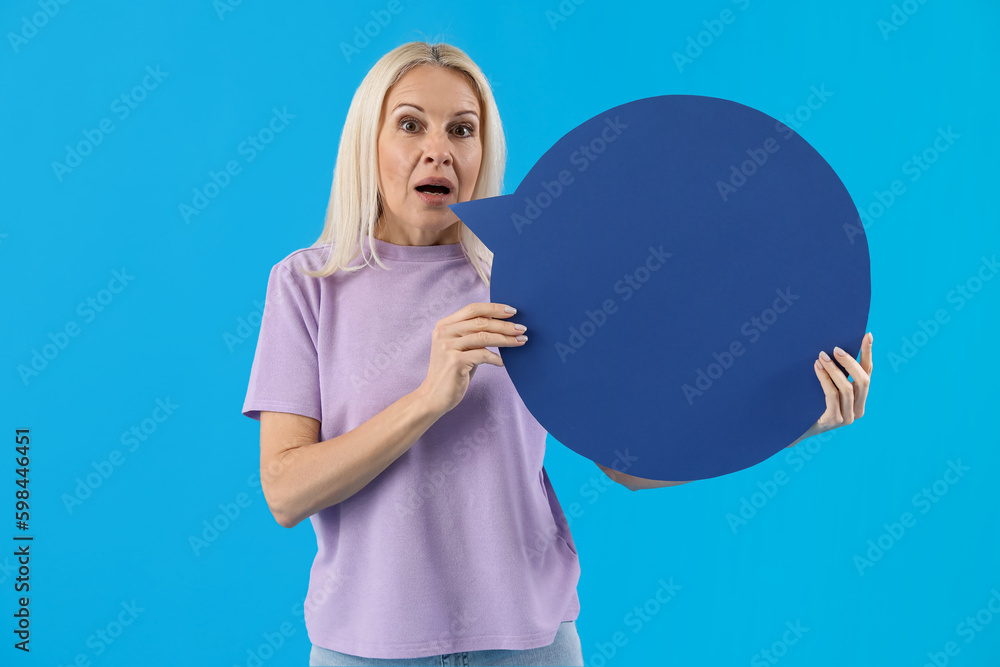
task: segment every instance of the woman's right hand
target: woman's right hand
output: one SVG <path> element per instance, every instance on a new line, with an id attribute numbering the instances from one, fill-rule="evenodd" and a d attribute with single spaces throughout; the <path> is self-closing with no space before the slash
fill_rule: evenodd
<path id="1" fill-rule="evenodd" d="M 431 334 L 431 350 L 428 373 L 419 390 L 434 409 L 442 414 L 454 408 L 464 397 L 477 366 L 482 363 L 487 363 L 500 367 L 504 366 L 500 356 L 485 347 L 520 346 L 528 339 L 523 333 L 527 327 L 503 319 L 514 315 L 515 309 L 498 303 L 471 303 L 437 322 Z M 519 335 L 524 340 L 516 340 Z"/>

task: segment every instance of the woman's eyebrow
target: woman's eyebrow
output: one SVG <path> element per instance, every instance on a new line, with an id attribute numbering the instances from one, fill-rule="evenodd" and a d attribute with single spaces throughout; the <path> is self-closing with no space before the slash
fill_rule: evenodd
<path id="1" fill-rule="evenodd" d="M 393 112 L 394 112 L 400 108 L 406 106 L 412 107 L 422 113 L 424 112 L 424 109 L 414 104 L 403 102 L 398 104 L 394 107 Z M 463 115 L 474 115 L 478 120 L 478 115 L 475 111 L 469 110 L 464 110 L 458 112 L 454 114 L 455 117 Z"/>

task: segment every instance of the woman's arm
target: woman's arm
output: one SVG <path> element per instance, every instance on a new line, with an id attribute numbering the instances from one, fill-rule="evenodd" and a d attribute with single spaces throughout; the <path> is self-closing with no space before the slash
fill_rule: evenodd
<path id="1" fill-rule="evenodd" d="M 279 524 L 289 528 L 319 511 L 347 499 L 364 487 L 414 444 L 434 423 L 462 400 L 479 365 L 485 363 L 502 367 L 502 358 L 486 346 L 517 347 L 527 339 L 508 318 L 517 311 L 501 303 L 479 302 L 468 304 L 436 323 L 431 335 L 431 351 L 427 376 L 417 389 L 401 398 L 350 432 L 319 443 L 320 422 L 312 418 L 289 413 L 261 411 L 261 484 L 267 503 Z"/>
<path id="2" fill-rule="evenodd" d="M 654 488 L 659 488 L 684 484 L 695 480 L 685 481 L 661 481 L 648 479 L 626 474 L 604 466 L 600 464 L 597 464 L 608 477 L 632 491 Z M 786 446 L 786 448 L 794 446 L 804 439 L 818 433 L 818 427 L 814 424 L 809 430 L 790 444 Z"/>
<path id="3" fill-rule="evenodd" d="M 318 442 L 320 422 L 312 418 L 290 413 L 261 411 L 261 486 L 268 505 L 278 523 L 287 528 L 293 527 L 306 518 L 355 494 L 410 448 L 419 437 L 445 413 L 432 408 L 419 389 L 404 396 L 353 430 L 329 440 Z"/>
<path id="4" fill-rule="evenodd" d="M 632 491 L 644 489 L 672 486 L 688 483 L 694 480 L 684 481 L 661 481 L 648 479 L 626 474 L 604 466 L 600 464 L 596 464 L 608 477 Z"/>

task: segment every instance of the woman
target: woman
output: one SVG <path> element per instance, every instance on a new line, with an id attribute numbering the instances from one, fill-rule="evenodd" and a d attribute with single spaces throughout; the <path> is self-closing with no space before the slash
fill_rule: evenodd
<path id="1" fill-rule="evenodd" d="M 313 665 L 452 664 L 583 665 L 582 651 L 575 624 L 580 608 L 576 590 L 580 569 L 575 544 L 543 464 L 546 432 L 528 412 L 503 367 L 497 348 L 524 345 L 527 339 L 511 305 L 488 302 L 492 254 L 446 205 L 500 194 L 506 149 L 498 112 L 487 79 L 466 54 L 451 45 L 414 42 L 396 48 L 374 64 L 354 95 L 342 134 L 324 231 L 314 246 L 292 252 L 270 270 L 264 313 L 243 413 L 261 421 L 261 484 L 270 510 L 283 527 L 311 518 L 319 549 L 312 566 L 304 611 Z M 601 467 L 609 476 L 633 489 L 684 483 L 644 480 Z"/>

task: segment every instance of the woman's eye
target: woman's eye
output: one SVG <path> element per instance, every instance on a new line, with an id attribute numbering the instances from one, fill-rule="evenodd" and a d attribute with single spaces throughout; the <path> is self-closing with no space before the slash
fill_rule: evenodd
<path id="1" fill-rule="evenodd" d="M 411 118 L 401 119 L 399 126 L 406 132 L 416 132 L 419 128 L 419 122 Z M 455 130 L 459 132 L 458 136 L 461 138 L 467 138 L 473 136 L 474 128 L 471 126 L 463 124 L 455 127 Z"/>

